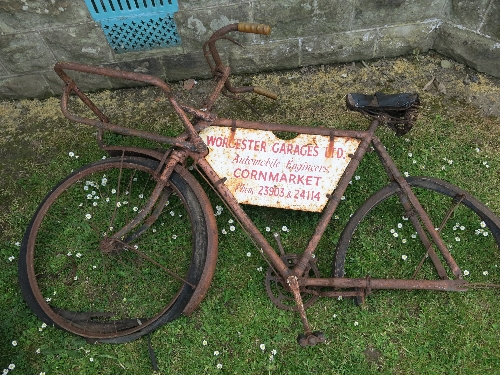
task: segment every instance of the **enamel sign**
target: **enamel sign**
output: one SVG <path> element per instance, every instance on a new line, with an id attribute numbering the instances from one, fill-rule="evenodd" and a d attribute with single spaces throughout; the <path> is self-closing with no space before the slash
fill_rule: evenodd
<path id="1" fill-rule="evenodd" d="M 307 211 L 321 211 L 328 201 L 327 195 L 333 192 L 350 161 L 350 157 L 359 146 L 360 140 L 354 138 L 336 137 L 331 141 L 329 136 L 301 134 L 290 140 L 284 140 L 277 137 L 270 131 L 237 128 L 219 127 L 212 126 L 203 130 L 200 135 L 210 150 L 206 159 L 221 179 L 226 178 L 224 183 L 236 198 L 239 203 Z"/>

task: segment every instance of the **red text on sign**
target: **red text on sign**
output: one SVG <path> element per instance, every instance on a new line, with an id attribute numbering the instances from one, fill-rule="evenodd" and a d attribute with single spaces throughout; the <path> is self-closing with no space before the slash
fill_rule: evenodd
<path id="1" fill-rule="evenodd" d="M 275 182 L 291 184 L 308 185 L 319 186 L 319 182 L 322 177 L 318 176 L 304 175 L 289 173 L 275 173 L 268 171 L 260 171 L 252 169 L 251 170 L 247 169 L 236 168 L 233 174 L 235 178 L 251 179 L 254 180 Z"/>

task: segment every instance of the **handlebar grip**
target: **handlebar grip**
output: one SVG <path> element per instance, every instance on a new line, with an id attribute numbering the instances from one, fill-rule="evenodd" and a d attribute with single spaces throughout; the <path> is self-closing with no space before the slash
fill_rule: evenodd
<path id="1" fill-rule="evenodd" d="M 253 89 L 254 93 L 259 94 L 265 96 L 274 100 L 276 100 L 278 96 L 277 94 L 264 88 L 258 87 L 254 87 Z"/>
<path id="2" fill-rule="evenodd" d="M 238 23 L 238 31 L 240 32 L 251 33 L 269 35 L 271 31 L 271 27 L 269 25 L 261 24 L 249 23 L 245 22 L 242 22 Z"/>

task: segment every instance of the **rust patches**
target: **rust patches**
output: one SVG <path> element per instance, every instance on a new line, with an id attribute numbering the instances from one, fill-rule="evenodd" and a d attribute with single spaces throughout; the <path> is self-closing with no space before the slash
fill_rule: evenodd
<path id="1" fill-rule="evenodd" d="M 326 152 L 326 156 L 327 158 L 331 158 L 333 155 L 335 142 L 334 144 L 334 137 L 330 137 L 330 141 L 328 145 L 328 147 Z"/>
<path id="2" fill-rule="evenodd" d="M 229 135 L 227 143 L 228 143 L 228 147 L 232 148 L 236 148 L 236 146 L 234 142 L 235 135 L 236 133 L 236 129 L 233 127 L 232 127 Z"/>

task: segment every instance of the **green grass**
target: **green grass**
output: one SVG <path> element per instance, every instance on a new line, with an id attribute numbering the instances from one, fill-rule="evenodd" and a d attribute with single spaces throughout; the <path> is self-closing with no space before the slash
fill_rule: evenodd
<path id="1" fill-rule="evenodd" d="M 313 328 L 325 331 L 327 342 L 316 347 L 300 348 L 294 340 L 302 328 L 297 313 L 277 309 L 266 295 L 264 284 L 267 265 L 239 226 L 225 209 L 217 217 L 219 236 L 219 255 L 216 272 L 209 293 L 191 317 L 183 317 L 160 328 L 150 336 L 162 374 L 210 374 L 219 373 L 254 374 L 494 374 L 500 366 L 500 306 L 498 289 L 476 290 L 465 293 L 378 291 L 368 297 L 365 305 L 357 308 L 349 298 L 344 300 L 321 298 L 307 312 Z M 18 243 L 39 203 L 54 185 L 73 170 L 104 156 L 93 141 L 93 129 L 70 124 L 54 112 L 41 109 L 54 104 L 52 99 L 44 102 L 3 103 L 1 115 L 10 139 L 0 150 L 15 156 L 16 170 L 3 166 L 9 178 L 2 181 L 0 224 L 2 235 L 0 245 L 1 296 L 0 369 L 15 363 L 14 374 L 69 374 L 153 374 L 146 337 L 126 344 L 89 344 L 79 337 L 51 327 L 44 327 L 24 303 L 17 282 Z M 423 93 L 421 115 L 413 130 L 401 139 L 382 128 L 378 134 L 401 171 L 413 176 L 427 175 L 447 180 L 469 191 L 500 214 L 500 194 L 498 190 L 500 155 L 497 144 L 500 123 L 498 118 L 484 118 L 471 105 L 455 112 L 447 111 L 442 98 Z M 410 231 L 406 234 L 406 222 L 399 215 L 383 209 L 384 220 L 370 224 L 357 240 L 369 246 L 363 255 L 353 251 L 348 253 L 348 271 L 359 276 L 390 277 L 400 272 L 406 275 L 414 266 Z M 268 121 L 362 129 L 367 122 L 356 114 L 346 114 L 341 105 L 308 106 L 314 93 L 294 84 L 283 88 L 281 102 L 270 104 L 260 97 L 251 99 Z M 369 196 L 387 183 L 375 153 L 366 155 L 333 220 L 318 248 L 318 267 L 322 275 L 330 276 L 335 247 L 342 229 L 355 209 Z M 306 244 L 319 218 L 319 214 L 247 206 L 250 215 L 273 245 L 272 231 L 280 231 L 286 252 L 299 252 Z M 463 259 L 473 281 L 500 283 L 499 250 L 488 253 L 475 242 Z M 127 101 L 122 105 L 131 114 L 120 117 L 133 123 L 139 118 L 148 118 L 144 126 L 154 130 L 165 122 L 150 120 L 165 108 L 151 99 L 151 108 L 133 109 Z M 84 232 L 77 225 L 90 225 L 83 215 L 89 210 L 75 211 L 61 207 L 64 219 L 75 222 L 74 231 L 57 238 L 46 237 L 58 245 L 66 238 L 77 244 Z M 149 286 L 131 271 L 128 282 L 141 299 L 155 287 L 161 290 L 161 278 Z M 244 118 L 253 116 L 238 102 L 227 108 L 224 101 L 220 112 Z M 389 232 L 399 224 L 405 225 L 400 231 L 410 240 L 404 244 Z M 108 294 L 112 283 L 123 283 L 122 276 L 112 273 L 103 290 Z M 131 90 L 131 97 L 149 103 L 145 90 Z M 336 98 L 337 92 L 317 94 L 317 103 L 326 103 L 329 97 Z M 272 75 L 253 77 L 256 85 L 265 80 L 272 82 Z M 214 208 L 222 204 L 213 193 L 208 193 Z M 79 206 L 80 198 L 69 197 L 67 205 Z M 159 241 L 167 241 L 168 234 L 158 229 Z M 115 297 L 116 304 L 126 298 L 121 289 Z M 21 108 L 38 109 L 38 114 L 24 113 Z M 15 126 L 16 122 L 29 128 L 29 133 Z M 90 258 L 83 256 L 80 261 L 93 265 Z M 433 275 L 427 264 L 421 272 Z M 303 78 L 308 83 L 314 72 Z M 70 150 L 80 158 L 69 157 Z M 332 68 L 332 72 L 340 72 L 342 68 Z M 101 201 L 109 193 L 102 191 Z M 127 89 L 119 94 L 126 98 Z M 122 141 L 118 136 L 109 141 Z"/>

